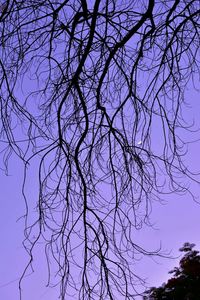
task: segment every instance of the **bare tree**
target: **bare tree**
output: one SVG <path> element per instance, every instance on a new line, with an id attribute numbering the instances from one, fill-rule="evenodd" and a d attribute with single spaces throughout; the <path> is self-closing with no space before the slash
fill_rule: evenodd
<path id="1" fill-rule="evenodd" d="M 162 194 L 177 192 L 184 193 L 188 191 L 183 177 L 193 178 L 193 174 L 185 167 L 182 158 L 186 150 L 186 143 L 181 138 L 181 130 L 190 129 L 182 116 L 185 85 L 199 73 L 200 17 L 200 2 L 196 0 L 177 0 L 165 1 L 143 0 L 139 1 L 129 0 L 60 0 L 56 1 L 40 0 L 9 0 L 2 2 L 0 16 L 1 40 L 0 79 L 1 143 L 5 146 L 2 155 L 6 171 L 10 155 L 14 153 L 25 162 L 23 192 L 26 204 L 24 245 L 31 258 L 21 278 L 33 265 L 33 250 L 39 241 L 44 241 L 49 275 L 48 284 L 60 284 L 60 298 L 66 300 L 71 293 L 75 299 L 133 299 L 137 293 L 134 283 L 139 279 L 133 268 L 134 257 L 139 253 L 146 255 L 154 254 L 143 249 L 134 242 L 134 230 L 141 228 L 143 223 L 148 221 L 152 200 L 160 198 Z M 38 218 L 34 221 L 30 222 L 29 201 L 24 192 L 27 180 L 27 171 L 35 161 L 39 161 L 38 173 L 39 185 L 39 197 L 37 203 Z M 51 268 L 53 261 L 57 267 L 57 283 L 51 278 L 52 272 Z M 154 140 L 157 133 L 159 141 Z"/>

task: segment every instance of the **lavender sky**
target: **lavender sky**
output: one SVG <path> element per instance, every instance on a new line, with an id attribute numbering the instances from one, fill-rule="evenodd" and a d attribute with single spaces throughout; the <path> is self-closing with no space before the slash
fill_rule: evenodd
<path id="1" fill-rule="evenodd" d="M 140 230 L 134 232 L 135 236 L 134 241 L 144 248 L 150 251 L 154 251 L 161 246 L 163 254 L 172 258 L 154 257 L 150 256 L 142 259 L 138 256 L 135 262 L 135 273 L 146 280 L 146 286 L 158 286 L 168 279 L 168 271 L 178 264 L 179 258 L 176 256 L 179 255 L 178 249 L 187 241 L 196 244 L 198 249 L 200 249 L 199 231 L 200 225 L 200 220 L 199 216 L 200 212 L 200 193 L 199 184 L 191 181 L 188 186 L 189 193 L 182 195 L 174 194 L 162 196 L 162 201 L 153 202 L 150 218 L 152 226 L 145 226 Z M 2 237 L 0 247 L 0 299 L 7 300 L 14 300 L 19 299 L 19 280 L 29 259 L 29 258 L 22 244 L 23 240 L 25 203 L 22 192 L 23 172 L 23 163 L 14 155 L 10 157 L 8 169 L 8 174 L 6 175 L 3 169 L 3 163 L 0 167 L 1 192 L 0 211 L 0 222 Z M 200 129 L 200 119 L 199 114 L 200 110 L 199 91 L 195 91 L 191 82 L 189 82 L 185 95 L 185 100 L 188 105 L 183 106 L 182 114 L 188 124 L 194 123 L 193 127 L 194 131 L 189 131 L 181 132 L 181 137 L 185 142 L 192 141 L 188 145 L 188 151 L 183 160 L 186 166 L 195 172 L 200 171 Z M 57 286 L 51 288 L 46 287 L 48 274 L 44 252 L 44 243 L 38 243 L 33 252 L 34 256 L 34 273 L 27 272 L 22 284 L 23 292 L 23 300 L 53 300 L 58 299 L 59 290 Z M 34 217 L 36 214 L 35 207 L 38 197 L 38 193 L 37 160 L 29 172 L 25 189 L 29 205 L 30 216 Z M 156 129 L 154 133 L 154 143 L 158 149 L 161 147 L 162 141 L 160 134 L 160 123 L 154 125 Z M 25 88 L 28 92 L 33 88 L 31 81 L 27 81 Z M 22 98 L 25 96 L 20 89 L 17 96 Z M 103 193 L 110 194 L 105 185 Z M 190 191 L 196 198 L 196 202 L 191 198 Z M 0 142 L 0 151 L 5 147 Z M 74 297 L 67 297 L 67 300 L 72 300 Z M 187 185 L 187 178 L 182 181 Z M 141 291 L 140 285 L 135 288 Z M 197 86 L 199 85 L 198 78 L 196 80 Z M 200 179 L 198 175 L 196 179 Z"/>
<path id="2" fill-rule="evenodd" d="M 185 241 L 193 242 L 197 245 L 197 249 L 200 249 L 199 229 L 200 227 L 200 205 L 193 201 L 189 194 L 181 196 L 175 194 L 165 197 L 166 201 L 162 203 L 154 203 L 152 208 L 151 219 L 153 226 L 152 228 L 147 226 L 135 233 L 135 238 L 141 245 L 150 250 L 154 250 L 158 248 L 161 242 L 163 253 L 172 255 L 173 259 L 149 257 L 138 261 L 135 265 L 135 269 L 137 274 L 144 278 L 149 286 L 158 286 L 169 278 L 168 271 L 178 264 L 179 258 L 175 258 L 179 255 L 178 250 Z M 16 300 L 19 296 L 18 281 L 28 259 L 28 257 L 22 245 L 24 224 L 23 219 L 17 220 L 24 214 L 24 202 L 21 192 L 21 188 L 23 176 L 23 165 L 19 160 L 13 157 L 9 163 L 9 174 L 7 177 L 2 170 L 0 173 L 1 186 L 0 217 L 0 223 L 2 235 L 0 249 L 0 299 Z M 46 288 L 47 277 L 46 262 L 44 258 L 43 245 L 39 245 L 35 251 L 35 272 L 24 280 L 23 289 L 24 299 L 34 300 L 45 299 L 53 300 L 58 298 L 58 288 Z M 200 120 L 199 115 L 200 109 L 199 94 L 190 87 L 186 93 L 186 99 L 191 106 L 185 109 L 185 114 L 189 121 L 195 120 L 195 129 L 200 125 Z M 190 143 L 185 160 L 192 170 L 197 171 L 200 165 L 200 141 Z M 27 190 L 31 200 L 34 202 L 34 197 L 37 193 L 37 178 L 31 178 Z M 188 140 L 198 140 L 200 137 L 200 132 L 188 133 L 184 136 Z M 200 192 L 198 184 L 191 184 L 190 189 L 199 201 Z"/>

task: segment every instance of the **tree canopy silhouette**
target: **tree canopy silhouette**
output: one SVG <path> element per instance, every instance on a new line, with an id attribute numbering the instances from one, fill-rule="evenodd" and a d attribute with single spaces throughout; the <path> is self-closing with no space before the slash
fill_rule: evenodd
<path id="1" fill-rule="evenodd" d="M 168 273 L 174 273 L 174 277 L 170 278 L 167 283 L 158 288 L 152 288 L 148 291 L 146 296 L 143 297 L 144 300 L 163 300 L 161 299 L 170 300 L 198 300 L 200 297 L 200 258 L 199 251 L 193 249 L 195 245 L 189 243 L 185 243 L 181 249 L 180 247 L 180 251 L 185 253 L 179 264 L 180 264 L 179 268 L 175 268 Z"/>
<path id="2" fill-rule="evenodd" d="M 199 0 L 181 0 L 165 1 L 143 0 L 139 1 L 129 0 L 61 0 L 55 1 L 41 0 L 27 1 L 8 0 L 1 2 L 0 13 L 1 44 L 0 65 L 0 75 L 1 151 L 6 172 L 10 156 L 16 154 L 24 163 L 24 174 L 23 193 L 26 204 L 24 245 L 31 258 L 22 276 L 33 266 L 34 248 L 40 241 L 44 242 L 49 273 L 48 284 L 60 284 L 60 299 L 66 299 L 72 295 L 77 299 L 133 299 L 137 293 L 134 283 L 139 279 L 134 272 L 134 258 L 139 252 L 145 255 L 152 254 L 135 243 L 133 231 L 142 227 L 143 222 L 147 223 L 152 200 L 159 200 L 162 194 L 177 192 L 184 193 L 188 191 L 183 177 L 193 178 L 193 175 L 184 164 L 182 157 L 187 150 L 182 131 L 190 129 L 182 114 L 185 88 L 199 74 L 200 16 Z M 37 218 L 33 219 L 30 202 L 25 192 L 28 172 L 34 164 L 38 167 L 39 186 L 37 204 Z M 56 279 L 53 272 L 57 266 Z"/>

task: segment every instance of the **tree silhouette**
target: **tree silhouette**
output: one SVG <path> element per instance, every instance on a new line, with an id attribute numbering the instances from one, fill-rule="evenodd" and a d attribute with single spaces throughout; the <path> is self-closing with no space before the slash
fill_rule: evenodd
<path id="1" fill-rule="evenodd" d="M 193 175 L 183 163 L 182 157 L 186 152 L 186 141 L 182 141 L 182 131 L 190 129 L 182 114 L 185 87 L 199 72 L 199 49 L 200 17 L 199 0 L 166 1 L 98 0 L 93 1 L 79 0 L 60 0 L 56 1 L 32 0 L 20 1 L 9 0 L 2 2 L 0 16 L 1 40 L 0 79 L 1 144 L 6 146 L 1 151 L 6 172 L 10 156 L 14 154 L 24 161 L 24 174 L 23 193 L 26 203 L 24 245 L 31 258 L 22 276 L 33 266 L 33 250 L 40 241 L 44 242 L 49 273 L 48 286 L 52 283 L 60 284 L 60 298 L 64 299 L 73 294 L 74 299 L 133 299 L 136 294 L 135 283 L 139 279 L 134 272 L 133 264 L 134 258 L 139 253 L 146 255 L 153 255 L 134 242 L 134 229 L 141 229 L 143 222 L 147 223 L 152 200 L 159 200 L 163 193 L 187 193 L 183 177 L 193 178 Z M 28 171 L 34 164 L 38 165 L 39 194 L 37 202 L 37 218 L 33 220 L 30 204 L 25 192 Z M 57 265 L 56 282 L 52 273 Z"/>
<path id="2" fill-rule="evenodd" d="M 147 293 L 148 295 L 142 298 L 148 300 L 160 300 L 164 299 L 169 300 L 198 300 L 200 297 L 200 258 L 199 251 L 193 250 L 194 244 L 185 243 L 183 247 L 179 251 L 186 252 L 182 259 L 180 260 L 180 264 L 179 268 L 176 268 L 168 273 L 174 273 L 174 278 L 169 279 L 167 283 L 158 288 L 151 288 Z"/>

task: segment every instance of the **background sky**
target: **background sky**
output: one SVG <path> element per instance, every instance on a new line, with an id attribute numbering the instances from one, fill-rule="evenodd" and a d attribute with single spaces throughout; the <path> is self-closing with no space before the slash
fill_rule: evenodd
<path id="1" fill-rule="evenodd" d="M 163 258 L 155 258 L 149 257 L 135 263 L 135 273 L 144 278 L 149 286 L 158 286 L 169 278 L 168 271 L 178 264 L 179 258 L 179 254 L 178 250 L 184 242 L 188 241 L 196 244 L 198 249 L 200 249 L 199 229 L 200 229 L 200 205 L 192 200 L 190 194 L 182 196 L 174 194 L 167 197 L 164 203 L 153 203 L 151 219 L 154 228 L 144 227 L 142 230 L 135 232 L 135 240 L 146 249 L 151 250 L 155 250 L 161 245 L 164 253 L 170 253 L 173 259 Z M 9 176 L 5 176 L 4 172 L 0 170 L 0 184 L 1 188 L 0 215 L 1 240 L 0 247 L 0 299 L 9 300 L 14 300 L 19 299 L 18 282 L 19 278 L 23 271 L 25 264 L 29 259 L 22 245 L 24 224 L 23 219 L 17 220 L 24 214 L 24 201 L 21 192 L 21 187 L 23 176 L 23 166 L 21 162 L 14 157 L 11 157 L 9 167 Z M 46 288 L 47 278 L 47 274 L 42 245 L 35 249 L 35 272 L 24 280 L 23 291 L 23 299 L 28 300 L 53 300 L 58 299 L 58 288 Z M 199 115 L 200 109 L 199 94 L 190 87 L 186 93 L 186 100 L 191 106 L 185 109 L 185 116 L 190 120 L 194 119 L 196 128 L 200 127 Z M 185 158 L 186 165 L 190 166 L 193 171 L 200 170 L 200 142 L 198 141 L 189 145 L 187 156 Z M 32 176 L 28 187 L 29 201 L 33 201 L 34 197 L 37 193 L 37 179 Z M 185 140 L 198 140 L 200 137 L 200 132 L 185 133 Z M 199 184 L 191 184 L 190 189 L 198 199 L 200 195 Z"/>
<path id="2" fill-rule="evenodd" d="M 192 183 L 188 188 L 197 198 L 197 202 L 193 201 L 189 193 L 183 196 L 173 194 L 165 197 L 165 202 L 158 202 L 152 203 L 152 210 L 151 217 L 152 227 L 145 227 L 141 230 L 135 232 L 135 242 L 144 248 L 150 251 L 157 250 L 161 245 L 163 254 L 170 256 L 172 258 L 154 257 L 147 257 L 141 260 L 135 261 L 135 273 L 146 279 L 147 286 L 159 286 L 171 276 L 167 274 L 173 267 L 177 266 L 180 259 L 178 249 L 187 241 L 196 244 L 196 248 L 200 250 L 200 240 L 199 236 L 200 228 L 200 199 L 200 189 L 198 184 Z M 22 244 L 23 239 L 24 221 L 23 216 L 25 209 L 25 204 L 21 190 L 23 178 L 23 165 L 16 157 L 12 156 L 9 162 L 9 173 L 6 177 L 2 163 L 0 163 L 0 196 L 0 226 L 1 230 L 0 255 L 0 300 L 15 300 L 19 299 L 19 280 L 27 263 L 29 258 Z M 26 276 L 23 282 L 23 300 L 53 300 L 58 299 L 58 287 L 47 288 L 47 272 L 44 254 L 43 244 L 39 244 L 34 251 L 34 273 Z M 199 91 L 195 91 L 190 83 L 185 95 L 185 99 L 188 104 L 183 110 L 184 119 L 190 123 L 194 121 L 195 129 L 200 128 L 200 110 Z M 187 132 L 181 137 L 187 141 L 197 141 L 188 145 L 188 152 L 184 159 L 186 165 L 192 170 L 196 172 L 200 171 L 200 131 Z M 28 184 L 26 190 L 31 211 L 34 216 L 34 207 L 38 192 L 38 183 L 36 174 L 33 170 L 28 179 Z M 159 130 L 155 136 L 157 146 L 159 147 Z M 72 297 L 67 297 L 67 300 L 75 299 Z M 140 286 L 137 287 L 139 292 L 141 290 Z M 0 154 L 2 147 L 0 142 Z M 27 89 L 31 88 L 27 84 Z"/>

